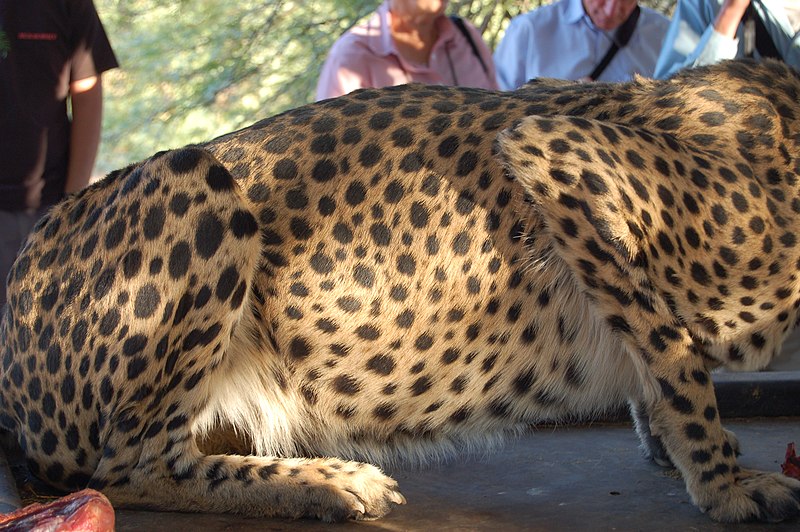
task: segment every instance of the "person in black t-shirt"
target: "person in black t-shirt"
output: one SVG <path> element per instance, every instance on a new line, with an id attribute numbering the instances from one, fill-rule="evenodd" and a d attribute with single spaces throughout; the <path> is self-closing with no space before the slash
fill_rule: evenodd
<path id="1" fill-rule="evenodd" d="M 0 305 L 5 305 L 5 279 L 20 246 L 41 214 L 65 195 L 79 190 L 88 185 L 100 140 L 102 105 L 102 73 L 119 65 L 91 0 L 0 0 L 0 269 Z M 71 121 L 67 111 L 68 98 L 72 112 Z"/>

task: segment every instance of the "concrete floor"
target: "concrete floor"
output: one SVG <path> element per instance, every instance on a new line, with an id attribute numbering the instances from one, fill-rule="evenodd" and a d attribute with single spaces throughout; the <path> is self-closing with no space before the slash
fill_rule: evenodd
<path id="1" fill-rule="evenodd" d="M 539 429 L 509 444 L 501 451 L 489 456 L 468 458 L 458 463 L 417 471 L 393 471 L 408 501 L 407 505 L 395 508 L 390 515 L 379 521 L 330 525 L 315 522 L 243 518 L 236 516 L 141 512 L 121 510 L 117 511 L 117 531 L 163 530 L 195 532 L 208 530 L 271 531 L 277 530 L 302 531 L 372 530 L 379 531 L 500 531 L 609 530 L 632 531 L 684 530 L 799 531 L 800 522 L 774 525 L 748 524 L 734 527 L 714 523 L 691 504 L 682 482 L 673 472 L 644 461 L 639 454 L 637 437 L 627 424 Z M 737 433 L 743 448 L 741 466 L 779 472 L 788 441 L 800 441 L 800 418 L 780 418 L 730 421 L 725 425 Z"/>

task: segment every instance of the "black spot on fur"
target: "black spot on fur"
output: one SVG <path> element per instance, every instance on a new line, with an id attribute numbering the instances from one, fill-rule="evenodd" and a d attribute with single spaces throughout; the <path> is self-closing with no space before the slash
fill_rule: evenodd
<path id="1" fill-rule="evenodd" d="M 197 228 L 195 235 L 195 248 L 200 257 L 207 259 L 213 256 L 219 248 L 222 242 L 224 235 L 224 226 L 216 215 L 210 212 L 206 212 L 199 218 Z"/>

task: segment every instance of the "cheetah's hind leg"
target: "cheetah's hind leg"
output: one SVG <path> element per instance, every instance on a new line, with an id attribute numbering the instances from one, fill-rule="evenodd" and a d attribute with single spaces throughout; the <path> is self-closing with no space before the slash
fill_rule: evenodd
<path id="1" fill-rule="evenodd" d="M 152 228 L 137 251 L 137 263 L 152 265 L 166 254 L 168 266 L 155 274 L 144 267 L 108 292 L 148 283 L 154 308 L 145 316 L 138 307 L 140 296 L 121 302 L 120 314 L 143 317 L 131 321 L 127 335 L 120 335 L 107 351 L 125 353 L 128 359 L 140 358 L 147 363 L 109 368 L 116 393 L 109 412 L 105 413 L 102 453 L 89 485 L 103 491 L 115 505 L 172 511 L 227 512 L 258 516 L 314 517 L 329 521 L 378 517 L 388 512 L 391 503 L 403 503 L 395 482 L 370 465 L 333 459 L 312 459 L 202 454 L 193 433 L 199 417 L 208 405 L 221 403 L 212 396 L 220 379 L 227 379 L 238 359 L 229 350 L 234 329 L 250 307 L 250 290 L 260 257 L 260 235 L 255 215 L 228 171 L 207 150 L 191 147 L 160 155 L 144 163 L 137 173 L 121 185 L 123 190 L 100 223 L 110 225 L 129 212 L 124 205 L 135 200 L 142 212 L 160 212 L 164 231 Z M 100 313 L 107 300 L 95 300 L 85 314 Z M 124 262 L 124 257 L 109 259 Z"/>

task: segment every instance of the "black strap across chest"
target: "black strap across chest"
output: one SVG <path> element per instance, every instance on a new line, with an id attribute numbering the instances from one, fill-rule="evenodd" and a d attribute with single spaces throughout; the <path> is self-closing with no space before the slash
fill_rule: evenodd
<path id="1" fill-rule="evenodd" d="M 601 60 L 588 77 L 593 81 L 599 78 L 599 77 L 620 49 L 628 44 L 635 30 L 641 10 L 638 4 L 629 16 L 617 29 L 611 46 Z"/>
<path id="2" fill-rule="evenodd" d="M 466 39 L 473 53 L 479 61 L 483 69 L 484 73 L 488 74 L 488 69 L 473 39 L 462 18 L 451 14 L 450 19 L 463 35 Z"/>
<path id="3" fill-rule="evenodd" d="M 783 59 L 776 47 L 763 21 L 754 8 L 751 2 L 746 9 L 742 22 L 746 24 L 751 20 L 755 25 L 755 49 L 757 49 L 761 57 L 766 58 L 771 58 L 781 60 Z M 752 56 L 752 52 L 749 54 Z"/>

